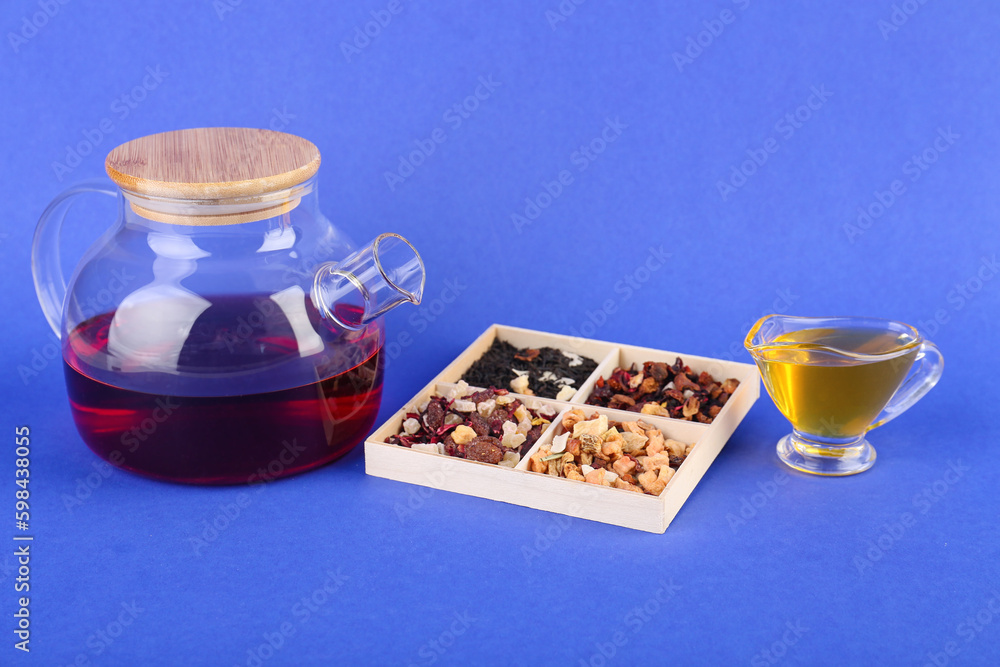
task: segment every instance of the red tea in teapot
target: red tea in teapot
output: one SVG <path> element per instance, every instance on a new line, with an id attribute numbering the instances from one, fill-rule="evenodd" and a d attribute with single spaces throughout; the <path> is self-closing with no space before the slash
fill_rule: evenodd
<path id="1" fill-rule="evenodd" d="M 253 378 L 232 370 L 294 363 L 300 346 L 287 319 L 276 308 L 254 319 L 245 313 L 259 314 L 246 297 L 217 299 L 196 321 L 178 357 L 178 368 L 198 368 L 200 375 L 189 379 L 149 374 L 135 379 L 163 391 L 140 391 L 119 387 L 97 379 L 109 356 L 109 332 L 116 313 L 108 313 L 89 319 L 69 334 L 64 356 L 67 387 L 73 416 L 84 440 L 94 452 L 115 465 L 157 478 L 198 484 L 260 483 L 312 468 L 342 456 L 365 437 L 375 421 L 381 397 L 383 365 L 377 328 L 347 341 L 326 343 L 329 367 L 348 367 L 311 383 L 266 391 L 252 391 Z M 207 369 L 217 371 L 212 388 L 223 396 L 188 393 L 196 387 L 204 392 Z"/>

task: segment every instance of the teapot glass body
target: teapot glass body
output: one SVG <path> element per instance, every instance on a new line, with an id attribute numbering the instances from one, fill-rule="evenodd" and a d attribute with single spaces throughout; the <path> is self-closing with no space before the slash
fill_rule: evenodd
<path id="1" fill-rule="evenodd" d="M 313 468 L 342 456 L 363 439 L 374 423 L 382 394 L 384 329 L 380 313 L 403 301 L 419 302 L 424 268 L 412 246 L 396 235 L 383 235 L 360 251 L 319 212 L 315 178 L 269 195 L 264 212 L 259 197 L 210 202 L 211 216 L 191 200 L 139 197 L 127 191 L 87 186 L 65 193 L 48 208 L 39 225 L 32 256 L 36 285 L 45 314 L 60 336 L 71 411 L 81 436 L 95 453 L 117 466 L 156 478 L 200 484 L 258 483 Z M 61 217 L 74 195 L 82 191 L 101 191 L 119 198 L 119 219 L 84 256 L 67 285 L 63 287 L 57 248 Z"/>

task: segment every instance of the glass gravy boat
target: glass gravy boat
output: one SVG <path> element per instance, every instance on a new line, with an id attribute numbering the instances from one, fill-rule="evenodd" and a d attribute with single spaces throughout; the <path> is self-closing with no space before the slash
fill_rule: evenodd
<path id="1" fill-rule="evenodd" d="M 792 423 L 793 431 L 778 442 L 778 458 L 793 468 L 807 473 L 836 476 L 855 474 L 868 469 L 875 461 L 876 453 L 866 438 L 867 432 L 893 419 L 916 403 L 938 382 L 943 370 L 943 358 L 937 347 L 909 325 L 881 319 L 856 317 L 831 317 L 815 318 L 769 315 L 758 321 L 747 335 L 745 345 L 758 366 L 764 385 L 782 414 Z"/>

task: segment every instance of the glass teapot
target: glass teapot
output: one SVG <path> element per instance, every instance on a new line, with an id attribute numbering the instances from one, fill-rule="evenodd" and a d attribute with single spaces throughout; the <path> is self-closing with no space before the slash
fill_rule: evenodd
<path id="1" fill-rule="evenodd" d="M 46 318 L 61 340 L 67 389 L 73 416 L 82 438 L 95 453 L 116 466 L 159 479 L 202 484 L 257 483 L 314 468 L 344 455 L 367 435 L 378 413 L 383 377 L 384 312 L 403 302 L 420 303 L 425 270 L 418 252 L 402 236 L 384 233 L 359 250 L 318 211 L 315 176 L 321 160 L 317 147 L 305 139 L 274 131 L 239 128 L 202 128 L 161 133 L 126 142 L 109 153 L 105 169 L 118 188 L 99 183 L 85 183 L 58 196 L 40 217 L 32 249 L 32 267 L 37 294 Z M 64 216 L 77 194 L 94 191 L 119 198 L 118 221 L 89 249 L 67 285 L 61 272 L 58 243 Z"/>

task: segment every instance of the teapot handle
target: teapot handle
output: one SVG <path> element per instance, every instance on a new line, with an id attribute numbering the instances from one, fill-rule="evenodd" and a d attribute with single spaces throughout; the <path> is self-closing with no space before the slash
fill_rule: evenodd
<path id="1" fill-rule="evenodd" d="M 37 297 L 47 320 L 57 337 L 60 336 L 62 312 L 67 289 L 67 285 L 61 266 L 59 244 L 63 222 L 77 195 L 93 192 L 117 197 L 118 191 L 103 180 L 93 180 L 80 183 L 66 190 L 53 199 L 40 217 L 33 239 L 31 254 L 32 271 Z"/>
<path id="2" fill-rule="evenodd" d="M 932 388 L 936 385 L 943 372 L 943 357 L 937 346 L 926 340 L 920 346 L 912 371 L 890 400 L 888 404 L 868 430 L 873 429 L 890 421 L 909 408 L 919 400 Z"/>

